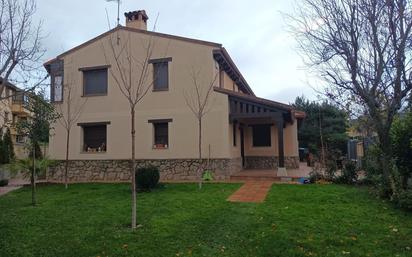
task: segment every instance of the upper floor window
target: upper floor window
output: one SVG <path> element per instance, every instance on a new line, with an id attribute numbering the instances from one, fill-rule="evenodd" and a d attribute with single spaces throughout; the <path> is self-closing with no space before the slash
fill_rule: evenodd
<path id="1" fill-rule="evenodd" d="M 153 91 L 167 91 L 169 87 L 169 62 L 171 62 L 172 58 L 164 58 L 160 59 L 153 59 L 148 62 L 153 64 Z"/>
<path id="2" fill-rule="evenodd" d="M 88 96 L 107 95 L 108 85 L 108 66 L 102 66 L 100 67 L 88 68 L 84 68 L 78 69 L 83 72 L 83 94 L 84 96 Z"/>
<path id="3" fill-rule="evenodd" d="M 253 125 L 252 129 L 253 131 L 253 146 L 256 147 L 270 147 L 271 145 L 271 125 L 267 124 L 264 124 L 260 125 Z"/>
<path id="4" fill-rule="evenodd" d="M 61 75 L 57 75 L 53 77 L 55 78 L 54 79 L 53 84 L 54 85 L 53 100 L 55 102 L 59 102 L 63 101 L 63 78 Z"/>

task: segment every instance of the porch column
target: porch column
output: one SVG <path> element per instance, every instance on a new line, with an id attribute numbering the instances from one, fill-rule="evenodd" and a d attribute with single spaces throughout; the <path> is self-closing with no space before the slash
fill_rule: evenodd
<path id="1" fill-rule="evenodd" d="M 284 156 L 284 148 L 283 129 L 284 129 L 283 127 L 284 125 L 283 118 L 281 118 L 277 120 L 278 141 L 278 149 L 279 161 L 278 168 L 283 168 L 285 167 L 284 162 L 285 157 Z"/>

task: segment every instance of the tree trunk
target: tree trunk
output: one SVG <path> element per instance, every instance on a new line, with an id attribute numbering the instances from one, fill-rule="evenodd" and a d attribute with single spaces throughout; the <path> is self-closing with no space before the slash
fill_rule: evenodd
<path id="1" fill-rule="evenodd" d="M 136 229 L 136 222 L 137 218 L 136 211 L 136 187 L 135 166 L 135 110 L 136 109 L 132 108 L 131 113 L 131 128 L 132 148 L 132 157 L 130 171 L 132 179 L 132 225 L 132 229 Z"/>
<path id="2" fill-rule="evenodd" d="M 198 121 L 198 131 L 199 129 L 198 138 L 198 142 L 199 160 L 198 174 L 199 178 L 199 189 L 202 189 L 202 166 L 203 168 L 202 161 L 202 120 L 201 117 Z"/>
<path id="3" fill-rule="evenodd" d="M 35 174 L 35 157 L 36 159 L 35 152 L 35 147 L 33 147 L 33 157 L 32 164 L 33 166 L 31 170 L 31 178 L 32 196 L 32 205 L 35 206 L 36 204 L 36 191 Z"/>
<path id="4" fill-rule="evenodd" d="M 66 144 L 66 148 L 65 163 L 65 189 L 68 189 L 68 174 L 69 158 L 69 150 L 70 134 L 70 130 L 67 130 Z"/>

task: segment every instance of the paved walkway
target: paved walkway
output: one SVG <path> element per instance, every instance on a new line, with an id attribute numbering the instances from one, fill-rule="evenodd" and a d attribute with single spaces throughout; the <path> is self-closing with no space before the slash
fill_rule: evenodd
<path id="1" fill-rule="evenodd" d="M 227 200 L 233 202 L 250 202 L 259 203 L 264 201 L 268 192 L 269 191 L 271 187 L 273 182 L 271 181 L 247 181 L 246 183 L 242 185 L 239 189 L 230 196 Z"/>
<path id="2" fill-rule="evenodd" d="M 29 183 L 31 182 L 25 179 L 19 178 L 14 178 L 9 180 L 9 184 L 8 185 L 4 187 L 0 187 L 0 196 L 4 195 L 10 192 L 18 189 L 25 185 L 31 184 Z"/>

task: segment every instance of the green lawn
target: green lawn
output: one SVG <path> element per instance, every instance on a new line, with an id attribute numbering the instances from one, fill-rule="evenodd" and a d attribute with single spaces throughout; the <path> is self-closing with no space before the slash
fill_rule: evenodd
<path id="1" fill-rule="evenodd" d="M 369 195 L 366 189 L 333 185 L 274 185 L 264 204 L 226 202 L 226 198 L 240 186 L 239 184 L 206 184 L 200 193 L 195 184 L 167 184 L 164 188 L 148 193 L 138 194 L 138 222 L 143 224 L 142 228 L 134 232 L 128 228 L 130 213 L 128 184 L 79 184 L 70 186 L 68 192 L 61 185 L 43 186 L 38 187 L 38 206 L 34 208 L 30 206 L 30 188 L 18 190 L 0 198 L 0 256 L 50 256 L 54 257 L 109 256 L 152 256 L 156 257 L 171 256 L 318 256 L 412 256 L 412 215 L 395 209 L 391 205 L 376 199 Z"/>

